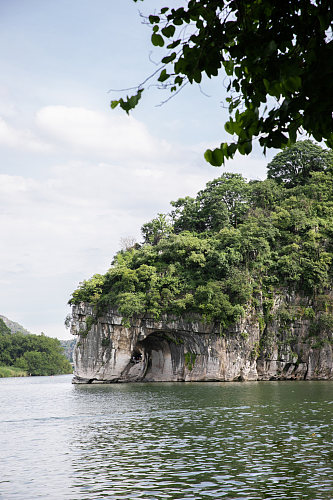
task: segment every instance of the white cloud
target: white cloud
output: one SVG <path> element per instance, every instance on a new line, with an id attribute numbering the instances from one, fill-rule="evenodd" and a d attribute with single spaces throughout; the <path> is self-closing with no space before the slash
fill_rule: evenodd
<path id="1" fill-rule="evenodd" d="M 40 140 L 29 130 L 21 130 L 13 127 L 9 125 L 4 119 L 0 117 L 0 144 L 12 148 L 27 150 L 34 152 L 46 152 L 50 150 L 50 146 L 46 143 Z"/>
<path id="2" fill-rule="evenodd" d="M 58 141 L 73 148 L 82 153 L 93 153 L 99 157 L 116 158 L 121 159 L 130 155 L 140 158 L 158 154 L 163 149 L 167 148 L 166 144 L 153 138 L 144 125 L 133 117 L 110 112 L 107 114 L 94 111 L 81 107 L 55 106 L 48 106 L 39 110 L 36 116 L 36 122 L 42 132 L 47 134 L 48 138 Z"/>
<path id="3" fill-rule="evenodd" d="M 36 184 L 32 179 L 25 179 L 24 177 L 18 176 L 7 175 L 3 174 L 4 175 L 0 175 L 0 195 L 3 197 L 10 197 L 16 194 L 21 194 L 29 190 L 32 186 Z"/>

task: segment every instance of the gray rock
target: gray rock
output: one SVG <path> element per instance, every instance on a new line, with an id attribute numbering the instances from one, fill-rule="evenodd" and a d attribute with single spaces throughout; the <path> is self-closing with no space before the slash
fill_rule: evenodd
<path id="1" fill-rule="evenodd" d="M 158 321 L 148 317 L 143 316 L 132 319 L 130 327 L 124 326 L 123 319 L 116 310 L 109 308 L 89 329 L 86 322 L 88 317 L 94 317 L 94 308 L 88 304 L 82 303 L 72 307 L 71 333 L 78 336 L 74 352 L 74 383 L 101 383 L 147 381 L 226 381 L 324 379 L 333 379 L 333 356 L 332 341 L 325 339 L 318 347 L 313 347 L 309 339 L 309 320 L 305 319 L 295 321 L 290 328 L 284 330 L 277 320 L 272 321 L 261 332 L 257 312 L 249 311 L 246 317 L 228 330 L 220 331 L 220 325 L 203 323 L 198 317 L 190 316 L 180 318 L 165 316 Z M 274 308 L 278 307 L 281 301 L 277 299 Z"/>

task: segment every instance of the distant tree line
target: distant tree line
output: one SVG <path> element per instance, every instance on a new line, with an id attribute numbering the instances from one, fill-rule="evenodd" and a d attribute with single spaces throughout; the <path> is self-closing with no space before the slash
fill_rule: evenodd
<path id="1" fill-rule="evenodd" d="M 31 375 L 55 375 L 69 373 L 73 371 L 70 363 L 63 354 L 63 349 L 59 340 L 42 335 L 38 335 L 17 333 L 12 334 L 10 330 L 0 317 L 0 366 L 7 366 L 19 368 Z"/>

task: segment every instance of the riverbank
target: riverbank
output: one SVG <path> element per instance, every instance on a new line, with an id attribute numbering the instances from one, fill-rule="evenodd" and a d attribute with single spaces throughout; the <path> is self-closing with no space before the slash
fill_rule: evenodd
<path id="1" fill-rule="evenodd" d="M 13 377 L 24 377 L 28 376 L 28 373 L 20 368 L 13 366 L 0 366 L 0 378 Z"/>

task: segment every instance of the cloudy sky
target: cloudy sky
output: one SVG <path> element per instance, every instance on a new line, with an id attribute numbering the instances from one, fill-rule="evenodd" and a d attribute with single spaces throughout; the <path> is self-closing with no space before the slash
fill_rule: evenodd
<path id="1" fill-rule="evenodd" d="M 264 178 L 266 165 L 272 155 L 265 158 L 257 150 L 249 157 L 238 157 L 221 170 L 210 166 L 203 159 L 204 150 L 228 138 L 222 127 L 226 116 L 222 104 L 224 98 L 223 75 L 214 81 L 204 81 L 201 86 L 189 87 L 165 105 L 159 105 L 168 96 L 153 87 L 145 92 L 138 109 L 129 117 L 120 110 L 110 110 L 109 102 L 123 94 L 110 89 L 121 89 L 137 85 L 155 70 L 159 54 L 158 50 L 151 52 L 149 28 L 143 24 L 139 12 L 151 13 L 165 2 L 150 0 L 136 3 L 130 0 L 0 0 L 0 51 L 1 69 L 0 92 L 0 313 L 21 324 L 32 332 L 63 338 L 71 338 L 64 326 L 64 319 L 69 310 L 67 302 L 78 283 L 96 273 L 104 273 L 110 265 L 113 255 L 120 247 L 120 238 L 133 237 L 140 242 L 140 227 L 159 213 L 168 211 L 170 201 L 186 195 L 193 195 L 209 181 L 227 171 L 241 172 L 248 178 Z"/>

